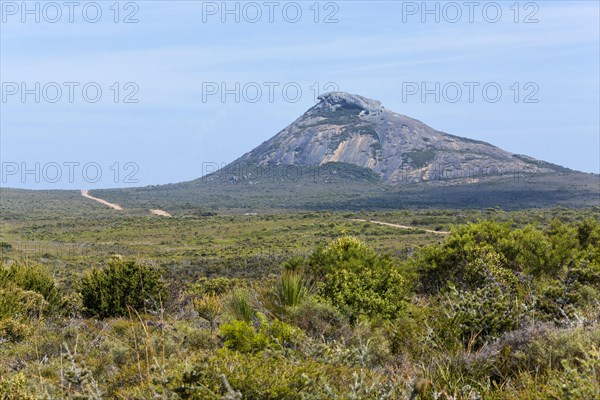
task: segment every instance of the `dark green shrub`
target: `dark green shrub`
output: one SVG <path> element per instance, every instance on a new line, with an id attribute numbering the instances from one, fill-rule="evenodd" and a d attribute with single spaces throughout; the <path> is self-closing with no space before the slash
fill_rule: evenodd
<path id="1" fill-rule="evenodd" d="M 574 318 L 576 311 L 574 305 L 577 301 L 577 292 L 572 290 L 561 281 L 553 280 L 540 285 L 540 292 L 536 299 L 535 307 L 537 318 L 547 321 L 553 321 L 558 323 L 562 321 Z"/>
<path id="2" fill-rule="evenodd" d="M 289 322 L 298 327 L 311 336 L 317 338 L 322 338 L 327 341 L 340 339 L 340 338 L 349 334 L 350 330 L 347 317 L 338 309 L 334 307 L 325 300 L 317 298 L 313 296 L 298 306 L 289 309 L 287 315 Z"/>
<path id="3" fill-rule="evenodd" d="M 40 318 L 44 313 L 62 312 L 61 308 L 64 302 L 62 294 L 51 275 L 45 268 L 38 264 L 13 262 L 10 266 L 0 265 L 0 343 L 5 340 L 15 342 L 23 341 L 31 330 L 28 323 L 30 318 Z"/>
<path id="4" fill-rule="evenodd" d="M 582 285 L 588 285 L 597 287 L 600 287 L 600 260 L 593 259 L 591 254 L 587 257 L 584 255 L 577 264 L 568 270 L 565 281 L 568 284 L 577 282 Z"/>
<path id="5" fill-rule="evenodd" d="M 550 272 L 552 269 L 550 263 L 551 244 L 548 240 L 547 236 L 540 230 L 531 225 L 529 225 L 524 228 L 519 230 L 513 230 L 507 239 L 507 244 L 504 252 L 506 259 L 506 265 L 516 271 L 523 271 L 535 276 L 539 276 L 546 272 Z"/>
<path id="6" fill-rule="evenodd" d="M 587 218 L 577 225 L 577 236 L 580 246 L 584 249 L 588 247 L 597 248 L 600 246 L 600 223 L 592 218 Z"/>
<path id="7" fill-rule="evenodd" d="M 516 315 L 527 309 L 520 319 L 551 321 L 562 324 L 580 320 L 594 320 L 598 318 L 597 304 L 600 282 L 600 252 L 596 246 L 597 222 L 588 219 L 579 224 L 566 224 L 554 219 L 544 231 L 529 225 L 521 229 L 511 229 L 509 225 L 486 221 L 461 227 L 454 231 L 442 245 L 425 247 L 414 260 L 419 276 L 419 289 L 429 295 L 450 291 L 451 325 L 447 333 L 451 332 L 465 344 L 473 337 L 477 346 L 487 340 L 515 328 Z"/>
<path id="8" fill-rule="evenodd" d="M 490 339 L 498 338 L 504 333 L 516 329 L 525 310 L 522 304 L 508 293 L 504 293 L 498 285 L 492 283 L 473 291 L 464 291 L 452 290 L 449 294 L 446 306 L 447 325 L 443 325 L 441 335 L 450 336 L 454 335 L 464 344 L 479 347 Z"/>
<path id="9" fill-rule="evenodd" d="M 538 292 L 535 305 L 541 319 L 553 321 L 559 323 L 584 317 L 588 314 L 589 318 L 593 320 L 599 317 L 597 303 L 600 293 L 600 264 L 591 257 L 589 251 L 584 251 L 573 266 L 568 267 L 562 279 L 545 280 L 538 282 Z"/>
<path id="10" fill-rule="evenodd" d="M 564 272 L 564 268 L 572 266 L 580 248 L 580 244 L 576 227 L 573 225 L 564 224 L 558 220 L 552 220 L 546 232 L 550 246 L 550 250 L 548 256 L 548 263 L 542 271 L 547 275 L 553 277 L 558 277 L 561 272 Z"/>
<path id="11" fill-rule="evenodd" d="M 501 257 L 494 256 L 493 253 L 502 254 L 508 246 L 504 243 L 510 235 L 510 224 L 502 224 L 489 221 L 484 221 L 477 224 L 470 224 L 462 226 L 452 232 L 442 245 L 433 245 L 423 248 L 413 261 L 419 274 L 419 286 L 422 291 L 429 294 L 433 294 L 447 287 L 449 283 L 460 289 L 467 289 L 476 284 L 478 277 L 473 275 L 465 277 L 465 273 L 469 271 L 466 265 L 476 262 L 481 258 L 482 253 L 486 253 L 490 256 L 488 261 L 502 262 Z"/>
<path id="12" fill-rule="evenodd" d="M 465 225 L 455 229 L 442 245 L 433 245 L 423 248 L 413 261 L 419 276 L 419 287 L 422 292 L 432 294 L 452 286 L 462 290 L 469 290 L 479 287 L 488 275 L 491 268 L 501 271 L 508 278 L 510 270 L 514 274 L 528 275 L 535 279 L 546 278 L 564 280 L 566 272 L 578 265 L 581 260 L 600 261 L 600 256 L 594 245 L 598 243 L 599 229 L 595 221 L 588 219 L 578 225 L 568 225 L 554 219 L 545 231 L 529 225 L 521 229 L 511 229 L 510 224 L 487 221 Z"/>
<path id="13" fill-rule="evenodd" d="M 429 350 L 426 346 L 422 346 L 421 340 L 427 337 L 428 321 L 432 319 L 434 312 L 429 304 L 409 304 L 408 307 L 386 326 L 390 344 L 390 350 L 392 354 L 404 357 L 417 357 L 423 352 Z"/>
<path id="14" fill-rule="evenodd" d="M 95 269 L 85 274 L 80 284 L 83 306 L 88 313 L 101 318 L 116 316 L 124 316 L 129 314 L 128 306 L 137 311 L 143 311 L 149 309 L 157 309 L 166 296 L 166 288 L 161 279 L 160 271 L 150 266 L 132 261 L 125 261 L 118 259 L 111 259 L 104 269 Z"/>

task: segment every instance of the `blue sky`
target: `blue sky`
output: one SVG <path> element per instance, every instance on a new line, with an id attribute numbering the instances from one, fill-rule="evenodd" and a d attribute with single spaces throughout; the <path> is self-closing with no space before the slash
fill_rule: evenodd
<path id="1" fill-rule="evenodd" d="M 478 2 L 471 11 L 463 2 L 427 2 L 427 7 L 440 15 L 423 13 L 422 2 L 370 1 L 302 2 L 226 2 L 231 14 L 223 13 L 223 2 L 177 1 L 120 2 L 117 16 L 112 1 L 97 1 L 103 15 L 96 17 L 96 4 L 80 1 L 69 22 L 69 9 L 58 2 L 61 18 L 49 2 L 27 2 L 31 14 L 23 13 L 20 2 L 1 2 L 1 132 L 2 186 L 41 189 L 123 187 L 186 181 L 202 176 L 204 163 L 229 163 L 278 132 L 315 103 L 315 94 L 332 88 L 380 100 L 385 107 L 420 120 L 441 131 L 486 141 L 515 153 L 524 154 L 586 172 L 600 173 L 600 47 L 599 6 L 597 1 L 569 2 L 548 1 L 528 2 Z M 435 89 L 439 83 L 439 103 L 433 95 L 407 94 L 408 87 Z M 221 99 L 221 84 L 234 92 L 238 82 L 239 103 L 231 93 Z M 103 90 L 98 102 L 92 103 L 96 86 Z M 472 102 L 468 99 L 468 85 L 475 85 Z M 85 98 L 81 89 L 87 83 L 92 92 Z M 73 87 L 73 102 L 69 102 L 68 85 Z M 206 90 L 216 86 L 220 91 L 214 95 Z M 23 83 L 32 93 L 22 96 Z M 255 103 L 257 85 L 263 94 Z M 138 103 L 124 103 L 126 94 Z M 269 84 L 274 88 L 272 102 L 269 98 Z M 122 22 L 129 14 L 135 23 Z M 462 87 L 461 97 L 453 89 Z M 60 86 L 62 96 L 55 100 Z M 34 171 L 23 175 L 23 168 Z"/>

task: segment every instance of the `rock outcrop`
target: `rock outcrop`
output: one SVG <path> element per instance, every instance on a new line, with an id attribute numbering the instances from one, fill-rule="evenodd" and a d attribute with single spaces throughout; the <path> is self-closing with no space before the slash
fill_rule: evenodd
<path id="1" fill-rule="evenodd" d="M 369 169 L 376 173 L 388 184 L 395 184 L 445 179 L 475 179 L 508 174 L 530 174 L 569 171 L 563 167 L 521 155 L 516 155 L 484 142 L 452 135 L 438 131 L 415 119 L 385 109 L 379 101 L 341 92 L 333 92 L 319 96 L 319 102 L 295 121 L 273 137 L 240 158 L 234 163 L 248 163 L 260 165 L 298 165 L 315 166 L 333 162 L 350 164 Z"/>

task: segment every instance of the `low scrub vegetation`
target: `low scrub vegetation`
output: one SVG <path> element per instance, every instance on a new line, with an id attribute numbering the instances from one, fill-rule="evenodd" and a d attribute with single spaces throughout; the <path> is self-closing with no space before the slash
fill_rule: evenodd
<path id="1" fill-rule="evenodd" d="M 71 399 L 448 399 L 598 399 L 600 388 L 600 222 L 588 217 L 570 223 L 556 219 L 543 226 L 490 219 L 456 226 L 446 238 L 412 251 L 394 255 L 376 250 L 366 242 L 346 233 L 313 249 L 308 255 L 286 259 L 276 272 L 268 271 L 258 279 L 208 275 L 181 285 L 167 285 L 164 270 L 145 262 L 115 256 L 66 283 L 58 281 L 45 267 L 37 263 L 13 261 L 0 266 L 0 399 L 64 398 Z"/>

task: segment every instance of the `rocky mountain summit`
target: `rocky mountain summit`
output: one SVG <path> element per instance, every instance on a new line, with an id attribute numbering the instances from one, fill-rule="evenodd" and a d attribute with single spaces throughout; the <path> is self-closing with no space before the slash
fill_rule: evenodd
<path id="1" fill-rule="evenodd" d="M 438 131 L 415 119 L 391 111 L 383 107 L 379 101 L 342 92 L 331 92 L 318 97 L 319 102 L 291 124 L 271 138 L 237 160 L 233 164 L 317 166 L 332 163 L 344 163 L 368 169 L 379 175 L 383 182 L 390 184 L 410 183 L 444 179 L 477 180 L 490 176 L 563 172 L 571 171 L 563 167 L 526 156 L 513 154 L 488 143 L 452 135 Z"/>

